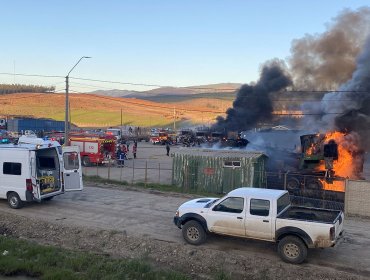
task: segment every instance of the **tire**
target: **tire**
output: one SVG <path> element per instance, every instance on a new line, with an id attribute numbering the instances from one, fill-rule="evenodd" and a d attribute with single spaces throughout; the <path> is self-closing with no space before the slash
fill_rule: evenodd
<path id="1" fill-rule="evenodd" d="M 299 238 L 295 236 L 287 236 L 278 242 L 278 251 L 279 255 L 283 261 L 288 263 L 299 264 L 303 262 L 306 259 L 307 255 L 307 248 L 303 241 Z"/>
<path id="2" fill-rule="evenodd" d="M 12 192 L 8 194 L 7 198 L 9 206 L 14 209 L 18 209 L 23 207 L 23 203 L 20 198 L 18 194 L 16 192 Z"/>
<path id="3" fill-rule="evenodd" d="M 287 182 L 286 189 L 289 191 L 295 191 L 299 190 L 300 186 L 300 183 L 298 179 L 296 178 L 289 178 Z"/>
<path id="4" fill-rule="evenodd" d="M 204 229 L 200 223 L 196 221 L 192 220 L 185 223 L 182 228 L 182 233 L 184 238 L 187 243 L 194 245 L 199 245 L 205 242 L 206 240 L 206 233 Z"/>
<path id="5" fill-rule="evenodd" d="M 91 165 L 91 162 L 89 157 L 88 156 L 84 156 L 82 159 L 82 163 L 84 167 L 85 165 L 87 167 Z"/>

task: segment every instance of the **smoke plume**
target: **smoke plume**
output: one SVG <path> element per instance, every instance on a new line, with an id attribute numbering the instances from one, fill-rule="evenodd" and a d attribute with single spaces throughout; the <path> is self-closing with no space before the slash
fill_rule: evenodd
<path id="1" fill-rule="evenodd" d="M 329 90 L 336 89 L 350 78 L 356 66 L 355 61 L 370 30 L 370 8 L 364 7 L 356 11 L 344 10 L 340 15 L 333 19 L 332 23 L 328 24 L 327 31 L 319 35 L 306 35 L 304 38 L 293 41 L 291 49 L 292 55 L 289 61 L 291 70 L 294 76 L 293 78 L 295 87 L 300 90 Z"/>
<path id="2" fill-rule="evenodd" d="M 253 128 L 259 122 L 268 121 L 272 119 L 273 105 L 269 95 L 273 92 L 281 91 L 292 84 L 291 80 L 285 69 L 285 66 L 283 62 L 278 60 L 274 60 L 265 64 L 262 69 L 259 81 L 254 85 L 250 85 L 246 84 L 241 87 L 238 92 L 232 108 L 229 108 L 226 112 L 226 118 L 220 117 L 217 118 L 217 122 L 213 128 L 220 131 L 234 131 L 247 130 Z"/>

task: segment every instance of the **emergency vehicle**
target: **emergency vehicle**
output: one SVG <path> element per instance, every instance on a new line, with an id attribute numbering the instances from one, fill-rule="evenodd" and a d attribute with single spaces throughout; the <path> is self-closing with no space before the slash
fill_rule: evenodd
<path id="1" fill-rule="evenodd" d="M 91 134 L 86 134 L 83 133 L 79 134 L 73 134 L 69 136 L 69 142 L 71 146 L 79 146 L 83 166 L 89 166 L 99 164 L 104 164 L 108 163 L 116 158 L 116 139 L 114 135 L 100 134 L 101 133 Z"/>
<path id="2" fill-rule="evenodd" d="M 40 138 L 33 138 L 22 136 L 17 144 L 4 144 L 0 145 L 0 198 L 6 198 L 10 207 L 16 209 L 22 207 L 24 202 L 50 200 L 55 196 L 70 191 L 79 191 L 83 189 L 81 164 L 80 163 L 80 156 L 78 147 L 62 147 L 55 141 L 45 141 Z"/>

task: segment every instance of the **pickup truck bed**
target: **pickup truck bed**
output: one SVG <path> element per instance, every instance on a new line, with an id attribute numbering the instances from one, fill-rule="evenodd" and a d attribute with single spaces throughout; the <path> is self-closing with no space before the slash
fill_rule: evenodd
<path id="1" fill-rule="evenodd" d="M 333 224 L 340 215 L 339 215 L 341 211 L 328 210 L 324 209 L 310 208 L 294 206 L 291 206 L 277 216 L 277 218 L 284 219 L 290 219 L 316 222 Z"/>

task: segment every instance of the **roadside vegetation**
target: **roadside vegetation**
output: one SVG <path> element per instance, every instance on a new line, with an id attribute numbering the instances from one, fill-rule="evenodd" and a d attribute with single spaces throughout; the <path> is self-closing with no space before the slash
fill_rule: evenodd
<path id="1" fill-rule="evenodd" d="M 9 237 L 0 236 L 0 275 L 9 276 L 23 276 L 34 277 L 38 279 L 48 279 L 52 280 L 65 279 L 75 280 L 108 279 L 158 279 L 181 280 L 189 279 L 188 277 L 178 272 L 161 270 L 154 267 L 144 260 L 136 260 L 116 259 L 111 257 L 82 252 L 73 251 L 50 246 L 39 245 L 28 241 L 16 239 Z"/>

